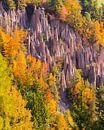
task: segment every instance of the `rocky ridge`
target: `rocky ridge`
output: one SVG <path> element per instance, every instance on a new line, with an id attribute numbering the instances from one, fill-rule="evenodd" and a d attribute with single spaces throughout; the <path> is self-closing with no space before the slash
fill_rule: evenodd
<path id="1" fill-rule="evenodd" d="M 87 79 L 90 83 L 95 85 L 96 86 L 104 85 L 104 52 L 103 48 L 99 45 L 96 46 L 89 43 L 87 46 L 83 41 L 80 35 L 76 32 L 67 24 L 57 19 L 50 15 L 45 13 L 45 9 L 43 8 L 36 8 L 36 6 L 33 6 L 25 8 L 21 10 L 20 9 L 16 10 L 17 11 L 13 10 L 7 12 L 4 10 L 2 5 L 0 5 L 0 24 L 4 30 L 8 33 L 9 33 L 16 28 L 23 28 L 28 30 L 28 36 L 26 40 L 25 39 L 28 52 L 29 53 L 33 56 L 37 57 L 38 58 L 42 61 L 49 64 L 49 69 L 56 63 L 61 63 L 62 65 L 62 69 L 60 73 L 60 80 L 61 84 L 60 88 L 61 88 L 63 92 L 65 89 L 69 84 L 70 79 L 74 76 L 75 69 L 80 69 L 83 71 L 83 75 L 85 79 Z M 29 14 L 28 9 L 31 8 L 31 12 Z"/>

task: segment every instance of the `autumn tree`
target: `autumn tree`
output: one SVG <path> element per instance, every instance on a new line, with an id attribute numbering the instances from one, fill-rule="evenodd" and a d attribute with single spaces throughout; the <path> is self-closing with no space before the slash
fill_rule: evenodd
<path id="1" fill-rule="evenodd" d="M 77 129 L 77 127 L 73 119 L 72 114 L 69 109 L 66 114 L 66 118 L 68 123 L 70 126 L 71 130 L 73 129 Z"/>
<path id="2" fill-rule="evenodd" d="M 15 31 L 11 36 L 7 35 L 1 30 L 1 39 L 3 43 L 2 45 L 3 47 L 3 54 L 9 63 L 9 67 L 11 68 L 11 72 L 13 73 L 14 82 L 17 86 L 23 97 L 27 102 L 26 107 L 31 110 L 32 118 L 34 129 L 44 129 L 46 128 L 49 121 L 49 115 L 50 117 L 56 113 L 56 107 L 57 107 L 55 99 L 53 98 L 52 91 L 50 88 L 54 88 L 56 81 L 56 74 L 55 74 L 57 71 L 47 76 L 47 71 L 48 67 L 47 64 L 41 62 L 41 61 L 30 55 L 26 55 L 24 46 L 23 45 L 21 42 L 24 35 L 23 33 L 19 31 Z M 16 47 L 17 45 L 17 49 Z M 49 86 L 48 85 L 49 82 Z M 46 106 L 47 104 L 47 108 Z"/>
<path id="3" fill-rule="evenodd" d="M 32 129 L 31 114 L 29 110 L 25 110 L 27 109 L 25 107 L 26 103 L 22 98 L 21 94 L 16 90 L 15 86 L 12 85 L 12 81 L 11 79 L 10 72 L 7 67 L 7 65 L 1 54 L 0 55 L 0 129 L 17 130 L 21 130 L 19 129 L 23 130 L 25 129 L 29 130 L 33 130 Z M 18 103 L 17 101 L 18 99 Z"/>
<path id="4" fill-rule="evenodd" d="M 20 78 L 24 85 L 26 82 L 26 66 L 27 68 L 26 63 L 25 55 L 21 50 L 15 60 L 13 60 L 13 66 L 12 64 L 13 69 L 13 73 L 15 77 L 16 80 L 17 78 L 17 82 Z"/>
<path id="5" fill-rule="evenodd" d="M 10 35 L 5 33 L 0 29 L 1 41 L 2 51 L 1 49 L 2 54 L 6 57 L 9 63 L 9 65 L 12 69 L 13 74 L 15 78 L 16 83 L 19 80 L 17 79 L 22 80 L 23 84 L 27 83 L 26 82 L 26 69 L 27 65 L 26 64 L 26 56 L 25 58 L 26 53 L 24 52 L 26 52 L 23 42 L 24 37 L 25 39 L 25 35 L 26 33 L 22 30 L 16 30 L 13 32 L 12 33 L 10 37 Z"/>
<path id="6" fill-rule="evenodd" d="M 32 86 L 28 87 L 27 86 L 27 90 L 26 88 L 23 94 L 23 96 L 27 101 L 27 103 L 26 108 L 30 109 L 32 114 L 32 119 L 34 127 L 34 129 L 41 130 L 45 129 L 47 127 L 48 119 L 48 115 L 45 102 L 44 98 L 44 94 L 42 93 L 41 88 L 39 84 L 40 83 L 34 83 Z"/>
<path id="7" fill-rule="evenodd" d="M 73 87 L 69 89 L 69 93 L 68 95 L 69 99 L 72 104 L 73 112 L 72 111 L 73 117 L 73 118 L 78 126 L 80 130 L 82 130 L 82 128 L 83 128 L 87 129 L 91 127 L 92 125 L 97 119 L 96 118 L 97 116 L 96 109 L 97 111 L 96 106 L 96 94 L 94 88 L 91 86 L 86 82 L 84 82 L 83 77 L 82 79 L 80 75 L 80 78 L 77 78 L 79 76 L 75 76 L 76 77 L 77 81 L 77 83 L 76 81 L 74 85 L 73 83 Z"/>
<path id="8" fill-rule="evenodd" d="M 82 23 L 80 22 L 78 23 L 78 19 L 79 20 L 81 20 L 81 16 L 80 11 L 81 13 L 81 7 L 78 1 L 77 0 L 71 1 L 73 0 L 69 0 L 61 1 L 63 0 L 59 1 L 61 0 L 55 0 L 51 2 L 52 7 L 51 7 L 55 12 L 56 14 L 57 12 L 58 17 L 64 21 L 67 21 L 70 25 L 74 27 L 75 23 L 77 27 L 77 22 L 78 24 L 80 24 Z"/>
<path id="9" fill-rule="evenodd" d="M 86 12 L 90 13 L 93 18 L 94 18 L 96 13 L 97 13 L 97 5 L 98 7 L 97 2 L 99 1 L 95 0 L 80 0 L 81 2 L 82 8 L 82 12 L 85 16 Z"/>
<path id="10" fill-rule="evenodd" d="M 55 130 L 55 129 L 60 130 L 68 130 L 67 124 L 65 119 L 64 114 L 60 113 L 62 112 L 57 112 L 55 116 L 54 123 L 53 121 L 52 128 Z"/>
<path id="11" fill-rule="evenodd" d="M 49 0 L 48 5 L 47 11 L 48 9 L 48 11 L 56 16 L 60 16 L 60 7 L 64 6 L 63 5 L 63 1 L 61 0 Z"/>
<path id="12" fill-rule="evenodd" d="M 104 38 L 103 40 L 104 32 L 104 23 L 102 22 L 95 21 L 97 22 L 94 23 L 95 27 L 95 31 L 96 43 L 101 44 L 103 47 L 104 45 Z"/>
<path id="13" fill-rule="evenodd" d="M 98 117 L 96 122 L 95 122 L 91 128 L 92 129 L 96 130 L 100 129 L 98 130 L 103 130 L 104 128 L 103 121 L 104 123 L 104 86 L 99 86 L 101 87 L 97 87 L 96 90 L 97 98 L 98 102 L 97 100 L 98 113 Z"/>
<path id="14" fill-rule="evenodd" d="M 47 84 L 45 83 L 44 76 L 48 74 L 47 73 L 48 65 L 44 63 L 43 63 L 38 59 L 37 59 L 34 57 L 30 55 L 27 55 L 26 59 L 26 63 L 27 67 L 26 74 L 27 84 L 31 85 L 35 82 L 34 81 L 40 82 L 42 89 L 46 89 L 47 88 Z"/>
<path id="15" fill-rule="evenodd" d="M 6 10 L 13 9 L 15 9 L 16 5 L 14 0 L 2 0 L 2 1 L 5 6 Z"/>
<path id="16" fill-rule="evenodd" d="M 26 33 L 22 30 L 16 30 L 13 32 L 12 33 L 10 37 L 10 35 L 5 33 L 5 32 L 2 31 L 2 29 L 0 29 L 1 42 L 0 45 L 2 42 L 2 52 L 5 57 L 7 57 L 7 58 L 10 62 L 14 61 L 12 60 L 15 59 L 18 54 L 21 48 L 22 51 L 26 51 L 24 49 L 24 45 L 22 44 L 26 35 Z"/>

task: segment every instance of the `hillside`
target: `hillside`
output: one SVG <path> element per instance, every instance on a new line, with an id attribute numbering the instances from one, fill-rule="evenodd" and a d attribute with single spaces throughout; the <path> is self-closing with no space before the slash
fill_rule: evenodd
<path id="1" fill-rule="evenodd" d="M 24 1 L 12 0 L 0 1 L 0 74 L 0 130 L 104 130 L 104 123 L 103 125 L 104 117 L 104 9 L 103 4 L 101 7 L 97 8 L 95 1 L 84 0 L 80 0 L 80 4 L 77 0 L 68 0 L 64 1 L 58 0 L 49 1 L 45 0 L 34 0 L 32 1 L 28 0 Z"/>

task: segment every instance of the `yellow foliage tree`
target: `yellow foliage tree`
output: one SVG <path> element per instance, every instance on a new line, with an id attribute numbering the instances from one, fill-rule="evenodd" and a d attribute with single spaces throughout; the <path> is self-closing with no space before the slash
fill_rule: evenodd
<path id="1" fill-rule="evenodd" d="M 58 113 L 57 111 L 55 120 L 54 125 L 55 129 L 60 130 L 67 130 L 68 129 L 67 124 L 65 118 L 63 114 L 59 112 Z"/>
<path id="2" fill-rule="evenodd" d="M 18 78 L 22 80 L 23 83 L 27 82 L 26 81 L 26 66 L 27 68 L 26 64 L 26 60 L 25 55 L 21 50 L 18 54 L 18 55 L 14 61 L 13 62 L 13 73 L 16 79 L 18 79 Z"/>
<path id="3" fill-rule="evenodd" d="M 80 4 L 78 0 L 64 0 L 62 5 L 58 7 L 58 10 L 57 8 L 60 18 L 61 19 L 67 22 L 69 23 L 67 24 L 71 24 L 69 25 L 75 28 L 75 29 L 80 30 L 81 27 L 82 29 L 83 23 L 84 23 L 83 18 L 81 14 L 81 8 Z"/>
<path id="4" fill-rule="evenodd" d="M 72 129 L 76 127 L 76 125 L 74 121 L 73 120 L 72 115 L 71 117 L 71 113 L 68 109 L 67 114 L 67 118 L 68 122 L 70 125 Z"/>
<path id="5" fill-rule="evenodd" d="M 10 76 L 10 72 L 8 68 L 6 63 L 1 54 L 0 55 L 0 130 L 4 129 L 5 130 L 32 130 L 31 114 L 30 111 L 25 108 L 26 104 L 26 103 L 22 98 L 21 94 L 16 90 L 16 86 L 13 86 L 11 81 L 12 81 Z"/>
<path id="6" fill-rule="evenodd" d="M 49 75 L 48 81 L 49 79 L 49 84 L 51 87 L 55 86 L 56 80 L 55 76 L 51 75 L 53 74 L 51 72 Z"/>

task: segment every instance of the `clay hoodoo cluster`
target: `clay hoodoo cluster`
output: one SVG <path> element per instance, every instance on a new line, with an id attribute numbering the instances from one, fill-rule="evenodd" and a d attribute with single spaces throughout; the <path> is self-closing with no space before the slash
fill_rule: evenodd
<path id="1" fill-rule="evenodd" d="M 85 79 L 88 79 L 89 82 L 97 86 L 103 85 L 104 83 L 104 52 L 103 48 L 99 45 L 98 44 L 97 48 L 89 43 L 85 48 L 85 44 L 83 41 L 81 37 L 78 33 L 74 32 L 72 28 L 68 25 L 67 24 L 60 21 L 46 14 L 44 8 L 36 8 L 35 6 L 31 7 L 32 6 L 23 9 L 21 10 L 13 10 L 6 12 L 1 5 L 0 8 L 0 27 L 1 25 L 4 30 L 5 28 L 6 33 L 10 33 L 12 29 L 13 30 L 17 28 L 22 28 L 27 29 L 28 33 L 28 36 L 26 40 L 25 39 L 28 50 L 28 53 L 38 58 L 44 62 L 49 64 L 50 68 L 57 62 L 61 62 L 62 64 L 62 69 L 60 73 L 61 85 L 62 89 L 64 90 L 68 84 L 68 82 L 73 75 L 74 75 L 75 69 L 82 69 L 84 76 Z M 32 8 L 31 14 L 28 14 L 28 8 Z"/>

